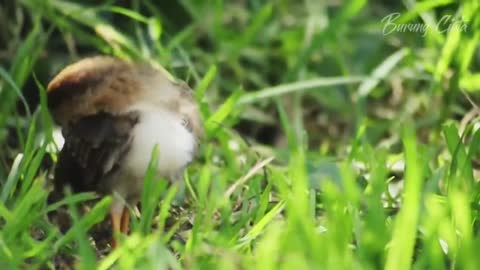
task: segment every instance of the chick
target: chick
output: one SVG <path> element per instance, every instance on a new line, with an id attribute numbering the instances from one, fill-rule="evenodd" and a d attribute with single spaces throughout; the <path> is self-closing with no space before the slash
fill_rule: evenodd
<path id="1" fill-rule="evenodd" d="M 143 186 L 143 179 L 148 166 L 153 148 L 157 145 L 159 152 L 157 175 L 173 182 L 182 179 L 184 169 L 193 159 L 203 130 L 198 109 L 191 90 L 186 84 L 172 81 L 167 74 L 146 64 L 138 64 L 110 57 L 101 56 L 84 59 L 66 67 L 49 83 L 47 93 L 49 109 L 56 123 L 61 126 L 65 144 L 60 153 L 54 176 L 54 190 L 60 194 L 68 184 L 74 192 L 94 191 L 101 195 L 112 195 L 114 200 L 110 209 L 113 231 L 127 233 L 129 228 L 129 212 L 125 204 L 135 205 L 139 201 Z"/>

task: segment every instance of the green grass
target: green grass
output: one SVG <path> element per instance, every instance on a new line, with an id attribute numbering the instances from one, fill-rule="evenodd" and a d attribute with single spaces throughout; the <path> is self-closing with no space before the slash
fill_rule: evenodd
<path id="1" fill-rule="evenodd" d="M 103 5 L 96 1 L 24 0 L 0 2 L 0 269 L 53 269 L 64 266 L 81 269 L 288 269 L 480 269 L 479 255 L 480 165 L 479 93 L 480 87 L 480 3 L 476 0 L 448 1 L 297 1 L 289 0 L 267 1 L 106 1 Z M 52 206 L 46 203 L 58 149 L 53 142 L 55 128 L 46 107 L 45 86 L 55 73 L 74 60 L 94 54 L 108 54 L 123 58 L 142 59 L 161 66 L 194 88 L 206 131 L 197 159 L 187 170 L 183 186 L 171 186 L 157 179 L 150 167 L 146 177 L 141 216 L 133 216 L 131 235 L 118 235 L 119 248 L 106 253 L 93 244 L 92 237 L 107 215 L 111 197 L 98 198 L 93 194 L 72 194 Z M 425 34 L 406 31 L 384 35 L 382 17 L 399 11 L 398 23 L 431 25 Z M 466 31 L 432 31 L 445 15 L 455 16 L 466 24 Z M 72 216 L 73 226 L 63 233 L 47 217 L 61 208 Z M 81 211 L 80 205 L 93 200 L 89 212 Z"/>

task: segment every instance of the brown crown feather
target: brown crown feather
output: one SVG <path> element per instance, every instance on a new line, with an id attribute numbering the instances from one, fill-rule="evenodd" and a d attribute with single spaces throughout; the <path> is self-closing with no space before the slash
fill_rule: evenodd
<path id="1" fill-rule="evenodd" d="M 104 112 L 116 114 L 123 111 L 127 106 L 133 102 L 134 97 L 140 88 L 140 84 L 136 78 L 133 64 L 117 59 L 110 57 L 93 57 L 84 59 L 68 66 L 64 69 L 49 83 L 47 92 L 48 98 L 48 106 L 53 115 L 55 121 L 62 125 L 85 116 L 94 114 L 100 112 Z"/>

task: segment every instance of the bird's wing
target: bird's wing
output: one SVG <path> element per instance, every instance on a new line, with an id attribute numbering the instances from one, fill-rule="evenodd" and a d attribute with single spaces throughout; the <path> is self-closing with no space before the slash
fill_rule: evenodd
<path id="1" fill-rule="evenodd" d="M 54 189 L 55 187 L 54 197 L 60 197 L 63 191 L 65 185 L 70 185 L 74 192 L 85 191 L 97 191 L 101 192 L 102 183 L 106 178 L 117 170 L 124 154 L 127 152 L 131 141 L 131 131 L 138 120 L 138 113 L 134 112 L 127 114 L 114 116 L 106 113 L 101 113 L 83 118 L 63 128 L 63 134 L 65 138 L 65 143 L 63 148 L 60 153 L 55 172 Z"/>

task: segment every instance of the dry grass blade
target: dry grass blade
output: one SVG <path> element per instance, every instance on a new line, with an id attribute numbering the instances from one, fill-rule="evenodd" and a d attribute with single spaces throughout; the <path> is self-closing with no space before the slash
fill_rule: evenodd
<path id="1" fill-rule="evenodd" d="M 244 184 L 253 176 L 264 167 L 274 160 L 273 156 L 270 157 L 258 163 L 250 169 L 247 173 L 228 188 L 224 195 L 226 197 L 224 198 L 228 198 L 234 193 L 235 189 Z"/>

